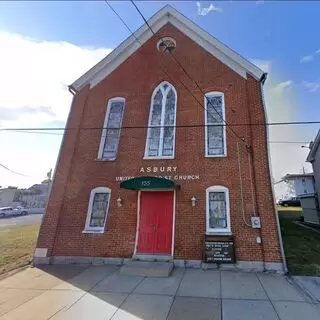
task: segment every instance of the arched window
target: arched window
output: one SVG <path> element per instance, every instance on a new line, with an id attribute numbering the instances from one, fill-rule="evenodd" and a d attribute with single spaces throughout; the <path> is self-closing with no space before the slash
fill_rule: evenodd
<path id="1" fill-rule="evenodd" d="M 219 233 L 231 233 L 230 218 L 229 193 L 228 187 L 221 186 L 212 186 L 206 189 L 206 231 L 208 234 Z"/>
<path id="2" fill-rule="evenodd" d="M 110 188 L 104 187 L 98 187 L 91 190 L 88 206 L 87 216 L 86 221 L 84 232 L 92 232 L 103 233 L 104 231 L 106 221 L 109 207 L 111 192 Z"/>
<path id="3" fill-rule="evenodd" d="M 120 138 L 120 134 L 125 103 L 125 99 L 121 97 L 116 98 L 111 98 L 108 102 L 105 119 L 103 127 L 98 156 L 98 159 L 109 160 L 115 160 L 116 158 L 118 146 Z"/>
<path id="4" fill-rule="evenodd" d="M 172 85 L 167 82 L 163 82 L 155 89 L 152 95 L 150 112 L 148 125 L 148 129 L 145 153 L 145 158 L 174 158 L 175 132 L 177 96 L 176 91 Z"/>
<path id="5" fill-rule="evenodd" d="M 226 156 L 226 136 L 225 115 L 225 111 L 224 94 L 220 92 L 210 92 L 205 94 L 204 100 L 205 100 L 205 139 L 205 155 L 208 157 Z"/>

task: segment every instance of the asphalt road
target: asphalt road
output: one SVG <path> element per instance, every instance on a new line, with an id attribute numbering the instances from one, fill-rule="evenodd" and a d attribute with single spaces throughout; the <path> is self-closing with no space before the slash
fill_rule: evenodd
<path id="1" fill-rule="evenodd" d="M 2 218 L 1 216 L 0 221 L 0 229 L 6 227 L 8 227 L 18 225 L 25 225 L 36 224 L 40 224 L 43 216 L 43 214 L 30 214 L 26 216 L 15 216 Z"/>

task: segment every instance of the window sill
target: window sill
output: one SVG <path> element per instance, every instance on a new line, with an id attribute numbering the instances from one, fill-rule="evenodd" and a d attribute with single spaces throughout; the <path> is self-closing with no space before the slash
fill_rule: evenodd
<path id="1" fill-rule="evenodd" d="M 208 158 L 220 158 L 227 157 L 227 155 L 226 154 L 220 155 L 207 155 L 206 153 L 205 157 Z"/>
<path id="2" fill-rule="evenodd" d="M 83 230 L 82 233 L 86 233 L 99 234 L 103 234 L 104 232 L 104 230 Z"/>
<path id="3" fill-rule="evenodd" d="M 111 162 L 117 160 L 115 158 L 113 159 L 103 159 L 97 158 L 93 160 L 96 160 L 94 161 L 101 162 Z"/>
<path id="4" fill-rule="evenodd" d="M 174 159 L 174 156 L 163 156 L 151 157 L 145 156 L 144 155 L 143 160 L 154 160 L 169 159 Z"/>
<path id="5" fill-rule="evenodd" d="M 213 235 L 222 236 L 226 235 L 224 236 L 228 236 L 232 235 L 232 232 L 230 231 L 224 231 L 220 230 L 222 231 L 208 231 L 207 230 L 206 235 Z"/>

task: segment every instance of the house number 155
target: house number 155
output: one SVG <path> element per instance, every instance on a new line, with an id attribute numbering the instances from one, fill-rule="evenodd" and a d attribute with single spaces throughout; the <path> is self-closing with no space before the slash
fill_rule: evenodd
<path id="1" fill-rule="evenodd" d="M 150 181 L 146 180 L 141 182 L 141 186 L 145 186 L 143 187 L 147 186 L 150 186 Z"/>

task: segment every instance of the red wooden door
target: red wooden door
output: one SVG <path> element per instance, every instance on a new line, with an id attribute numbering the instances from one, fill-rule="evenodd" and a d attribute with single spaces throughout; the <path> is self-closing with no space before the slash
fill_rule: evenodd
<path id="1" fill-rule="evenodd" d="M 164 192 L 142 192 L 140 198 L 140 215 L 137 254 L 171 254 L 172 238 L 173 210 L 173 192 L 162 191 Z"/>

